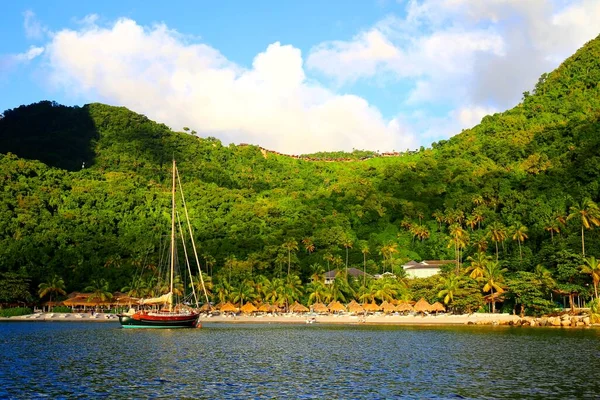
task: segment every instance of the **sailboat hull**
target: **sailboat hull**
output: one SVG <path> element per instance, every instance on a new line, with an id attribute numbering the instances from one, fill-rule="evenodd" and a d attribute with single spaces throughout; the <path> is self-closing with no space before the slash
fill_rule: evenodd
<path id="1" fill-rule="evenodd" d="M 198 318 L 199 320 L 199 315 L 194 313 L 187 315 L 156 315 L 135 313 L 137 314 L 129 315 L 123 314 L 119 315 L 119 322 L 123 328 L 194 328 L 199 327 Z"/>

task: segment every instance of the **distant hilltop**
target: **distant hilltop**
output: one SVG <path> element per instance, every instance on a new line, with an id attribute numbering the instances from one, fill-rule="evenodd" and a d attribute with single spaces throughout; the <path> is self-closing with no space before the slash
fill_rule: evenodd
<path id="1" fill-rule="evenodd" d="M 282 153 L 259 146 L 246 143 L 239 143 L 238 147 L 257 147 L 260 151 L 265 159 L 270 154 L 288 157 L 300 160 L 312 162 L 354 162 L 363 161 L 375 158 L 384 157 L 401 157 L 418 153 L 422 150 L 408 150 L 404 152 L 386 152 L 382 153 L 371 151 L 359 150 L 355 150 L 351 153 L 339 151 L 340 152 L 322 152 L 310 154 L 294 155 Z"/>

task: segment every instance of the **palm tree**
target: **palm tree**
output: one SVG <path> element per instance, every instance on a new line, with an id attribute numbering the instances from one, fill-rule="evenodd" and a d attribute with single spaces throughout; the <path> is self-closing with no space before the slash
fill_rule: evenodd
<path id="1" fill-rule="evenodd" d="M 422 242 L 424 239 L 428 239 L 430 237 L 430 233 L 426 226 L 422 225 L 417 225 L 412 228 L 412 232 L 413 231 L 415 236 Z"/>
<path id="2" fill-rule="evenodd" d="M 558 233 L 560 232 L 560 228 L 559 224 L 556 220 L 550 219 L 548 219 L 543 229 L 551 233 L 551 240 L 553 244 L 554 242 L 554 233 Z"/>
<path id="3" fill-rule="evenodd" d="M 465 247 L 468 238 L 467 233 L 459 224 L 455 223 L 450 226 L 449 228 L 452 239 L 448 247 L 455 246 L 456 271 L 457 276 L 460 269 L 460 249 Z"/>
<path id="4" fill-rule="evenodd" d="M 327 295 L 328 291 L 327 285 L 320 281 L 313 281 L 308 287 L 309 294 L 308 301 L 308 305 L 313 304 L 319 302 L 323 302 Z"/>
<path id="5" fill-rule="evenodd" d="M 328 300 L 336 300 L 344 302 L 346 301 L 348 297 L 353 295 L 353 291 L 347 280 L 343 277 L 342 273 L 338 273 L 333 281 L 329 286 L 329 294 L 330 296 Z"/>
<path id="6" fill-rule="evenodd" d="M 51 303 L 52 303 L 52 294 L 62 295 L 66 295 L 65 286 L 64 280 L 60 277 L 58 275 L 54 274 L 45 282 L 39 284 L 39 289 L 38 293 L 41 299 L 42 298 L 49 294 L 49 299 L 50 307 L 52 307 Z"/>
<path id="7" fill-rule="evenodd" d="M 284 301 L 282 299 L 282 294 L 284 290 L 284 286 L 285 284 L 284 279 L 280 278 L 273 278 L 270 283 L 265 289 L 265 300 L 278 305 L 283 305 Z"/>
<path id="8" fill-rule="evenodd" d="M 398 294 L 399 289 L 397 283 L 392 279 L 379 279 L 374 281 L 375 290 L 372 297 L 381 301 L 386 301 L 391 302 Z"/>
<path id="9" fill-rule="evenodd" d="M 315 246 L 312 237 L 308 237 L 301 240 L 304 246 L 307 253 L 311 254 L 315 249 Z"/>
<path id="10" fill-rule="evenodd" d="M 354 242 L 350 235 L 346 234 L 345 234 L 341 241 L 341 243 L 344 247 L 346 252 L 345 266 L 346 270 L 346 275 L 347 277 L 348 267 L 348 254 L 349 248 L 353 247 Z"/>
<path id="11" fill-rule="evenodd" d="M 467 268 L 466 272 L 471 274 L 469 276 L 473 279 L 481 279 L 484 275 L 484 270 L 487 263 L 491 261 L 491 256 L 488 255 L 482 252 L 479 252 L 472 256 L 467 257 L 467 260 L 471 262 L 471 265 Z"/>
<path id="12" fill-rule="evenodd" d="M 323 257 L 323 258 L 327 263 L 327 268 L 329 271 L 330 267 L 330 262 L 332 262 L 334 258 L 334 256 L 329 252 L 327 252 Z"/>
<path id="13" fill-rule="evenodd" d="M 285 262 L 286 262 L 286 258 L 285 254 L 281 253 L 278 253 L 276 257 L 275 262 L 279 267 L 278 276 L 281 277 L 282 277 L 282 267 Z"/>
<path id="14" fill-rule="evenodd" d="M 518 226 L 514 228 L 513 240 L 517 240 L 519 245 L 520 261 L 521 264 L 522 262 L 522 254 L 521 243 L 525 241 L 524 240 L 528 238 L 527 233 L 528 230 L 526 226 L 520 225 L 518 225 Z"/>
<path id="15" fill-rule="evenodd" d="M 302 283 L 301 279 L 295 275 L 290 275 L 286 281 L 283 288 L 282 297 L 285 303 L 286 311 L 289 311 L 289 305 L 295 301 L 299 300 L 302 295 L 303 290 Z"/>
<path id="16" fill-rule="evenodd" d="M 584 258 L 584 264 L 580 266 L 582 272 L 591 275 L 592 277 L 595 294 L 595 298 L 598 299 L 598 285 L 600 281 L 600 264 L 594 256 Z"/>
<path id="17" fill-rule="evenodd" d="M 498 262 L 498 242 L 504 242 L 507 237 L 507 232 L 506 228 L 501 222 L 496 221 L 489 226 L 489 234 L 491 238 L 495 243 L 496 249 L 496 262 Z"/>
<path id="18" fill-rule="evenodd" d="M 128 296 L 140 298 L 145 296 L 147 293 L 146 281 L 141 278 L 143 277 L 139 277 L 133 279 L 129 286 L 124 286 L 126 287 L 121 288 L 121 292 L 125 292 Z"/>
<path id="19" fill-rule="evenodd" d="M 398 252 L 397 245 L 398 247 L 397 243 L 393 242 L 389 242 L 383 246 L 380 250 L 380 254 L 382 254 L 384 259 L 383 260 L 383 271 L 385 274 L 385 270 L 386 260 L 391 267 L 391 262 L 393 255 L 393 254 Z"/>
<path id="20" fill-rule="evenodd" d="M 467 226 L 469 226 L 471 231 L 473 231 L 474 228 L 477 224 L 477 219 L 475 215 L 472 214 L 467 217 L 465 222 Z"/>
<path id="21" fill-rule="evenodd" d="M 92 280 L 91 284 L 84 288 L 84 291 L 93 293 L 92 294 L 87 300 L 90 301 L 96 299 L 100 301 L 105 301 L 109 299 L 112 299 L 113 295 L 109 290 L 109 284 L 104 278 L 97 280 Z"/>
<path id="22" fill-rule="evenodd" d="M 439 287 L 438 298 L 443 298 L 443 302 L 447 305 L 453 301 L 454 296 L 460 288 L 460 279 L 458 275 L 450 274 L 441 278 Z"/>
<path id="23" fill-rule="evenodd" d="M 228 277 L 228 284 L 231 285 L 231 279 L 232 271 L 233 267 L 237 260 L 235 256 L 233 255 L 231 256 L 230 256 L 225 259 L 225 263 L 226 267 L 228 267 L 229 274 Z"/>
<path id="24" fill-rule="evenodd" d="M 231 297 L 231 293 L 233 292 L 233 287 L 229 284 L 227 280 L 223 279 L 219 283 L 215 285 L 216 296 L 218 300 L 219 303 L 223 303 L 229 301 Z"/>
<path id="25" fill-rule="evenodd" d="M 237 287 L 235 287 L 232 293 L 234 303 L 240 302 L 240 307 L 244 306 L 244 301 L 252 301 L 256 296 L 255 289 L 252 281 L 242 280 Z"/>
<path id="26" fill-rule="evenodd" d="M 441 225 L 444 220 L 444 215 L 441 211 L 437 210 L 432 214 L 432 215 L 438 224 L 438 232 L 440 232 L 442 227 L 442 225 Z"/>
<path id="27" fill-rule="evenodd" d="M 207 275 L 208 273 L 211 278 L 212 276 L 212 267 L 215 265 L 216 261 L 214 257 L 210 255 L 206 254 L 202 256 L 204 258 L 207 270 Z"/>
<path id="28" fill-rule="evenodd" d="M 192 280 L 189 285 L 194 287 L 194 288 L 198 294 L 203 293 L 205 289 L 206 291 L 207 296 L 211 297 L 213 288 L 214 287 L 212 279 L 210 276 L 206 276 L 203 272 L 203 276 L 204 286 L 202 285 L 202 281 L 199 276 L 197 277 L 192 277 Z"/>
<path id="29" fill-rule="evenodd" d="M 568 220 L 575 218 L 580 218 L 581 222 L 582 253 L 582 256 L 585 257 L 585 250 L 584 229 L 592 229 L 593 226 L 600 226 L 600 210 L 597 205 L 597 204 L 589 199 L 585 199 L 581 204 L 577 204 L 569 208 L 570 213 L 567 218 Z"/>
<path id="30" fill-rule="evenodd" d="M 368 255 L 370 251 L 368 243 L 366 241 L 361 243 L 360 249 L 362 254 L 363 254 L 363 286 L 366 286 L 366 259 L 367 253 Z"/>
<path id="31" fill-rule="evenodd" d="M 321 264 L 317 263 L 313 263 L 310 267 L 311 271 L 311 278 L 310 276 L 311 282 L 313 282 L 322 281 L 324 272 L 325 272 L 323 267 Z"/>
<path id="32" fill-rule="evenodd" d="M 505 268 L 501 268 L 498 262 L 490 261 L 485 264 L 483 273 L 483 277 L 485 284 L 483 288 L 483 293 L 490 292 L 490 297 L 492 305 L 492 313 L 495 313 L 495 307 L 494 290 L 496 290 L 496 293 L 501 293 L 505 292 L 501 284 L 503 281 L 503 274 L 508 270 Z"/>
<path id="33" fill-rule="evenodd" d="M 298 245 L 297 241 L 293 238 L 291 238 L 282 245 L 283 248 L 287 250 L 288 254 L 288 277 L 289 277 L 291 269 L 291 252 L 293 251 L 297 251 L 298 249 Z"/>
<path id="34" fill-rule="evenodd" d="M 534 269 L 535 280 L 533 281 L 540 286 L 545 293 L 549 292 L 551 288 L 553 288 L 556 284 L 555 280 L 554 280 L 550 271 L 542 265 L 538 264 Z"/>

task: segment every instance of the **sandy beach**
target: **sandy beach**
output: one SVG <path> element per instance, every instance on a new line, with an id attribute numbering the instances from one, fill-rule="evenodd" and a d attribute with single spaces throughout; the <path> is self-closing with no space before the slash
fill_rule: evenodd
<path id="1" fill-rule="evenodd" d="M 456 325 L 479 324 L 494 324 L 505 325 L 512 321 L 519 320 L 519 316 L 507 314 L 488 314 L 484 313 L 457 315 L 448 314 L 419 316 L 389 315 L 377 313 L 369 316 L 359 316 L 347 314 L 335 315 L 300 314 L 256 315 L 202 315 L 200 319 L 203 323 L 239 323 L 280 324 L 284 323 L 301 324 L 306 324 L 308 320 L 314 319 L 314 323 L 331 324 L 342 324 L 351 325 L 360 324 L 383 325 Z M 36 313 L 22 316 L 0 319 L 4 321 L 16 321 L 69 322 L 79 321 L 94 322 L 118 322 L 118 317 L 114 314 L 97 313 L 93 315 L 89 313 Z"/>

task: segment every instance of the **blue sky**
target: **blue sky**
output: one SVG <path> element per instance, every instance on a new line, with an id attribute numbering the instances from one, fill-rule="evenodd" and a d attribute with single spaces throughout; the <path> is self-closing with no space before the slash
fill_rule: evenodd
<path id="1" fill-rule="evenodd" d="M 582 45 L 600 34 L 600 2 L 593 0 L 494 0 L 475 2 L 466 0 L 282 1 L 252 1 L 88 2 L 61 0 L 48 5 L 47 1 L 25 1 L 4 3 L 0 23 L 0 93 L 0 111 L 46 99 L 69 105 L 99 102 L 127 107 L 178 130 L 187 125 L 203 136 L 215 136 L 227 143 L 251 143 L 288 153 L 360 149 L 387 151 L 414 148 L 447 138 L 478 123 L 484 115 L 512 107 L 519 102 L 522 92 L 531 89 L 541 73 L 550 71 Z"/>

